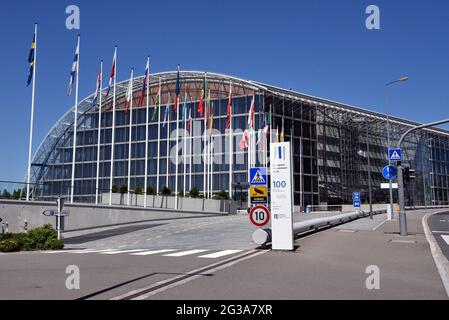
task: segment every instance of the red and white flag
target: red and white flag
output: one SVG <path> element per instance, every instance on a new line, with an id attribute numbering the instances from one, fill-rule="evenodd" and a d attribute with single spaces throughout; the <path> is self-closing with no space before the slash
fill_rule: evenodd
<path id="1" fill-rule="evenodd" d="M 255 116 L 255 94 L 253 94 L 251 105 L 249 113 L 248 124 L 248 128 L 254 128 Z"/>
<path id="2" fill-rule="evenodd" d="M 113 86 L 114 80 L 116 76 L 116 60 L 117 48 L 115 48 L 113 59 L 111 72 L 109 82 L 108 90 L 106 94 L 106 98 L 109 95 L 110 91 Z"/>
<path id="3" fill-rule="evenodd" d="M 248 130 L 245 130 L 243 134 L 242 140 L 240 142 L 240 149 L 243 150 L 248 148 L 249 146 L 249 135 Z"/>
<path id="4" fill-rule="evenodd" d="M 133 70 L 134 72 L 133 68 L 131 72 L 131 77 L 129 82 L 127 91 L 126 96 L 126 104 L 125 113 L 127 113 L 130 106 L 133 94 Z"/>

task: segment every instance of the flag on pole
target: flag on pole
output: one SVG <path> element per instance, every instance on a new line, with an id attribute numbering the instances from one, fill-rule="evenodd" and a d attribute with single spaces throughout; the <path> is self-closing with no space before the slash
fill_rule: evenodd
<path id="1" fill-rule="evenodd" d="M 203 117 L 204 109 L 204 100 L 206 92 L 206 77 L 204 77 L 203 85 L 202 89 L 199 103 L 198 108 L 197 110 L 201 117 Z"/>
<path id="2" fill-rule="evenodd" d="M 243 134 L 243 136 L 240 142 L 240 149 L 243 150 L 248 148 L 249 146 L 249 135 L 248 130 L 245 130 Z"/>
<path id="3" fill-rule="evenodd" d="M 152 121 L 155 121 L 157 113 L 159 106 L 159 104 L 161 100 L 162 86 L 161 82 L 161 78 L 159 78 L 159 83 L 158 92 L 156 98 L 156 104 L 153 111 L 152 117 Z"/>
<path id="4" fill-rule="evenodd" d="M 113 59 L 111 72 L 109 82 L 108 91 L 107 89 L 106 97 L 108 96 L 112 87 L 113 87 L 114 79 L 116 75 L 116 55 L 117 51 L 115 48 Z"/>
<path id="5" fill-rule="evenodd" d="M 178 109 L 179 98 L 180 90 L 180 67 L 178 63 L 178 69 L 176 82 L 175 97 L 175 102 L 173 108 L 174 112 L 177 113 Z"/>
<path id="6" fill-rule="evenodd" d="M 187 118 L 187 91 L 185 94 L 183 106 L 183 114 L 182 119 L 184 122 Z"/>
<path id="7" fill-rule="evenodd" d="M 205 112 L 206 126 L 209 122 L 210 118 L 210 113 L 211 103 L 210 105 L 211 93 L 209 89 L 208 95 L 206 101 L 206 114 Z"/>
<path id="8" fill-rule="evenodd" d="M 35 65 L 35 58 L 36 40 L 36 34 L 34 34 L 28 59 L 29 67 L 29 74 L 27 84 L 28 87 L 31 83 L 33 78 L 34 69 Z"/>
<path id="9" fill-rule="evenodd" d="M 189 113 L 188 124 L 188 130 L 190 130 L 191 126 L 192 117 L 191 116 L 191 109 L 189 109 Z"/>
<path id="10" fill-rule="evenodd" d="M 270 132 L 270 127 L 267 125 L 266 125 L 263 130 L 263 133 L 268 140 Z"/>
<path id="11" fill-rule="evenodd" d="M 144 76 L 142 88 L 140 97 L 138 103 L 138 107 L 141 107 L 145 98 L 147 85 L 148 87 L 149 85 L 149 83 L 150 61 L 148 56 L 145 72 L 145 76 Z"/>
<path id="12" fill-rule="evenodd" d="M 97 78 L 96 90 L 95 93 L 94 97 L 92 101 L 92 104 L 95 105 L 97 104 L 99 96 L 101 93 L 101 88 L 102 72 L 102 63 L 101 63 Z"/>
<path id="13" fill-rule="evenodd" d="M 249 113 L 248 124 L 248 128 L 254 128 L 255 118 L 255 94 L 253 94 L 251 105 Z"/>
<path id="14" fill-rule="evenodd" d="M 210 108 L 209 117 L 209 134 L 212 135 L 213 124 L 214 118 L 214 114 L 213 107 L 211 104 Z"/>
<path id="15" fill-rule="evenodd" d="M 170 104 L 170 96 L 168 96 L 168 99 L 165 111 L 163 124 L 163 128 L 165 128 L 166 125 L 168 120 Z"/>
<path id="16" fill-rule="evenodd" d="M 284 125 L 284 118 L 282 122 L 282 127 L 280 135 L 280 141 L 281 143 L 285 142 L 285 138 Z"/>
<path id="17" fill-rule="evenodd" d="M 232 82 L 230 82 L 229 100 L 228 101 L 227 111 L 226 128 L 227 130 L 230 126 L 232 114 Z"/>
<path id="18" fill-rule="evenodd" d="M 257 140 L 256 145 L 259 145 L 262 140 L 264 134 L 264 130 L 263 129 L 259 129 L 258 133 L 258 137 Z"/>
<path id="19" fill-rule="evenodd" d="M 126 95 L 126 104 L 125 113 L 127 113 L 130 106 L 133 94 L 133 69 L 131 72 L 131 77 L 128 84 L 128 87 Z"/>
<path id="20" fill-rule="evenodd" d="M 75 83 L 75 77 L 78 71 L 78 67 L 79 51 L 79 42 L 78 42 L 73 62 L 72 65 L 70 80 L 67 95 L 70 96 L 72 92 L 74 81 Z"/>

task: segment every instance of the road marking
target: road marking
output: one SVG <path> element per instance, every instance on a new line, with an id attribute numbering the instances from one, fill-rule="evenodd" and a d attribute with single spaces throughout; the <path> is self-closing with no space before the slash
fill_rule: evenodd
<path id="1" fill-rule="evenodd" d="M 226 256 L 229 255 L 235 254 L 240 252 L 243 250 L 225 250 L 216 253 L 200 256 L 199 258 L 213 259 Z"/>
<path id="2" fill-rule="evenodd" d="M 391 243 L 395 243 L 408 244 L 416 244 L 417 242 L 413 240 L 391 240 Z"/>
<path id="3" fill-rule="evenodd" d="M 445 220 L 440 220 L 440 222 L 448 222 Z"/>
<path id="4" fill-rule="evenodd" d="M 127 253 L 138 252 L 144 251 L 146 249 L 132 249 L 134 250 L 130 250 L 114 251 L 102 252 L 99 254 L 104 254 L 111 255 Z"/>
<path id="5" fill-rule="evenodd" d="M 209 250 L 188 250 L 190 251 L 186 251 L 170 254 L 165 255 L 163 256 L 170 257 L 181 257 L 189 255 L 191 255 L 208 251 Z"/>
<path id="6" fill-rule="evenodd" d="M 449 236 L 447 235 L 441 235 L 441 236 L 445 242 L 449 245 Z"/>
<path id="7" fill-rule="evenodd" d="M 171 252 L 176 251 L 175 249 L 165 249 L 164 250 L 160 250 L 146 251 L 137 253 L 133 253 L 129 255 L 144 256 L 156 254 Z"/>
<path id="8" fill-rule="evenodd" d="M 449 233 L 449 231 L 432 231 L 432 233 Z"/>
<path id="9" fill-rule="evenodd" d="M 138 300 L 142 300 L 156 294 L 178 286 L 190 282 L 203 276 L 202 273 L 207 272 L 212 273 L 232 266 L 238 263 L 268 252 L 271 250 L 256 251 L 258 250 L 252 250 L 252 251 L 244 253 L 238 256 L 234 257 L 208 265 L 208 266 L 193 270 L 184 274 L 176 276 L 172 278 L 155 283 L 146 287 L 134 290 L 110 299 L 113 300 L 125 300 L 129 299 Z"/>
<path id="10" fill-rule="evenodd" d="M 87 253 L 98 253 L 112 251 L 112 249 L 103 249 L 99 250 L 91 249 L 84 249 L 86 250 L 69 251 L 66 252 L 71 253 L 83 254 Z"/>

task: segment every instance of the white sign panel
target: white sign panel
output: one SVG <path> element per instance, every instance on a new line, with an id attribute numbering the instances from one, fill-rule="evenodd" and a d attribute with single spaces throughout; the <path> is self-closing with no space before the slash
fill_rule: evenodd
<path id="1" fill-rule="evenodd" d="M 270 160 L 271 164 L 271 205 L 272 227 L 272 250 L 294 250 L 293 227 L 293 206 L 292 165 L 291 146 L 289 141 L 285 143 L 271 143 L 271 156 Z"/>
<path id="2" fill-rule="evenodd" d="M 382 183 L 381 185 L 381 189 L 388 189 L 390 188 L 390 184 L 388 183 Z M 398 184 L 396 183 L 392 183 L 392 189 L 398 189 Z"/>

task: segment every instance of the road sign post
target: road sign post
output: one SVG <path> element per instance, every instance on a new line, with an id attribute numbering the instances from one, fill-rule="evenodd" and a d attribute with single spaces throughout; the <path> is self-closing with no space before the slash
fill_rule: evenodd
<path id="1" fill-rule="evenodd" d="M 63 209 L 64 203 L 64 199 L 60 197 L 58 197 L 57 202 L 57 224 L 58 240 L 62 239 L 61 238 L 61 216 Z"/>
<path id="2" fill-rule="evenodd" d="M 360 192 L 354 192 L 353 195 L 353 205 L 356 210 L 360 210 L 361 208 L 361 196 Z"/>
<path id="3" fill-rule="evenodd" d="M 250 212 L 250 219 L 253 224 L 257 227 L 262 227 L 266 225 L 267 225 L 270 220 L 270 212 L 268 208 L 264 206 L 260 205 L 252 208 Z"/>
<path id="4" fill-rule="evenodd" d="M 272 250 L 288 250 L 292 251 L 294 249 L 293 226 L 293 208 L 292 165 L 291 142 L 285 142 L 283 143 L 272 143 L 270 160 L 271 164 L 271 203 L 272 225 Z"/>

